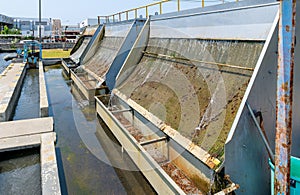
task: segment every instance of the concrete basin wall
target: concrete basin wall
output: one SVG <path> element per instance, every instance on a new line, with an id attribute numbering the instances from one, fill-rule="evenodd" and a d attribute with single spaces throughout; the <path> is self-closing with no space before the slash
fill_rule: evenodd
<path id="1" fill-rule="evenodd" d="M 40 117 L 45 117 L 49 116 L 48 112 L 49 110 L 49 106 L 47 92 L 46 84 L 44 74 L 44 67 L 42 62 L 40 60 L 39 65 L 39 83 L 40 101 Z"/>

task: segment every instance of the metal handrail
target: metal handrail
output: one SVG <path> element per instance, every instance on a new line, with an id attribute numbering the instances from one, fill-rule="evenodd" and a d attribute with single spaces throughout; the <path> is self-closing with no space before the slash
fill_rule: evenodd
<path id="1" fill-rule="evenodd" d="M 159 5 L 159 14 L 162 14 L 163 12 L 162 5 L 165 3 L 172 1 L 173 0 L 161 0 L 163 1 L 153 3 L 135 8 L 119 12 L 111 15 L 105 16 L 98 16 L 98 24 L 100 24 L 101 20 L 102 19 L 104 18 L 106 23 L 109 23 L 112 16 L 113 23 L 114 22 L 116 22 L 116 18 L 114 17 L 118 16 L 118 21 L 122 21 L 122 15 L 125 14 L 126 21 L 127 20 L 129 20 L 129 14 L 130 12 L 134 12 L 134 17 L 135 19 L 138 18 L 138 10 L 145 9 L 145 14 L 147 19 L 149 17 L 149 13 L 148 8 L 151 7 L 158 5 Z M 177 0 L 177 11 L 179 11 L 181 10 L 180 5 L 180 0 Z M 202 7 L 205 7 L 205 0 L 202 0 Z M 240 0 L 234 0 L 237 2 Z M 224 4 L 224 1 L 223 2 Z"/>

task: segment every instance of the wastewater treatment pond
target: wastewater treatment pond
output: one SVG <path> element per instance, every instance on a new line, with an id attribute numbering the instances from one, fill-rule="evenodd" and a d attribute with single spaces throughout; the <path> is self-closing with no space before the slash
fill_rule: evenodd
<path id="1" fill-rule="evenodd" d="M 154 191 L 140 172 L 138 172 L 134 164 L 116 141 L 100 118 L 96 114 L 94 104 L 90 105 L 87 101 L 83 99 L 78 91 L 64 75 L 60 65 L 45 67 L 45 75 L 50 108 L 50 116 L 54 117 L 55 124 L 54 128 L 57 134 L 57 139 L 56 150 L 61 186 L 63 194 L 154 194 Z"/>

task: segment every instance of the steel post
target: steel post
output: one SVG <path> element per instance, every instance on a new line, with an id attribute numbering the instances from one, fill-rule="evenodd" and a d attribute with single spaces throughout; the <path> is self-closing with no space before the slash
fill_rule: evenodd
<path id="1" fill-rule="evenodd" d="M 42 42 L 41 29 L 41 0 L 39 0 L 39 42 L 41 43 Z"/>
<path id="2" fill-rule="evenodd" d="M 275 181 L 274 190 L 275 194 L 283 194 L 287 195 L 290 194 L 290 159 L 291 151 L 292 119 L 293 88 L 293 78 L 294 58 L 295 36 L 295 28 L 296 6 L 296 0 L 280 0 L 280 16 L 279 27 L 278 50 L 278 61 L 277 84 L 276 122 L 276 135 L 275 158 Z"/>

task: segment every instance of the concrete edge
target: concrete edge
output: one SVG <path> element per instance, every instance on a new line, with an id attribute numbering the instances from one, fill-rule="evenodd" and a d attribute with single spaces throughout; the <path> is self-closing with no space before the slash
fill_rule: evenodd
<path id="1" fill-rule="evenodd" d="M 46 85 L 44 74 L 44 69 L 43 64 L 40 60 L 39 65 L 39 84 L 40 102 L 40 117 L 46 117 L 50 115 L 48 113 L 49 107 L 47 92 Z"/>
<path id="2" fill-rule="evenodd" d="M 48 132 L 52 132 L 53 130 L 53 126 L 54 122 L 52 117 L 43 117 L 45 118 L 40 118 L 21 120 L 2 122 L 0 124 L 0 130 L 1 128 L 0 135 L 0 139 L 16 137 L 21 136 L 38 134 Z"/>
<path id="3" fill-rule="evenodd" d="M 54 143 L 56 139 L 56 133 L 52 132 L 53 133 L 48 133 L 42 134 L 40 138 L 41 140 L 40 156 L 41 160 L 41 182 L 42 194 L 45 195 L 51 195 L 55 194 L 56 195 L 60 195 L 61 193 L 59 178 L 58 171 L 56 156 Z"/>

